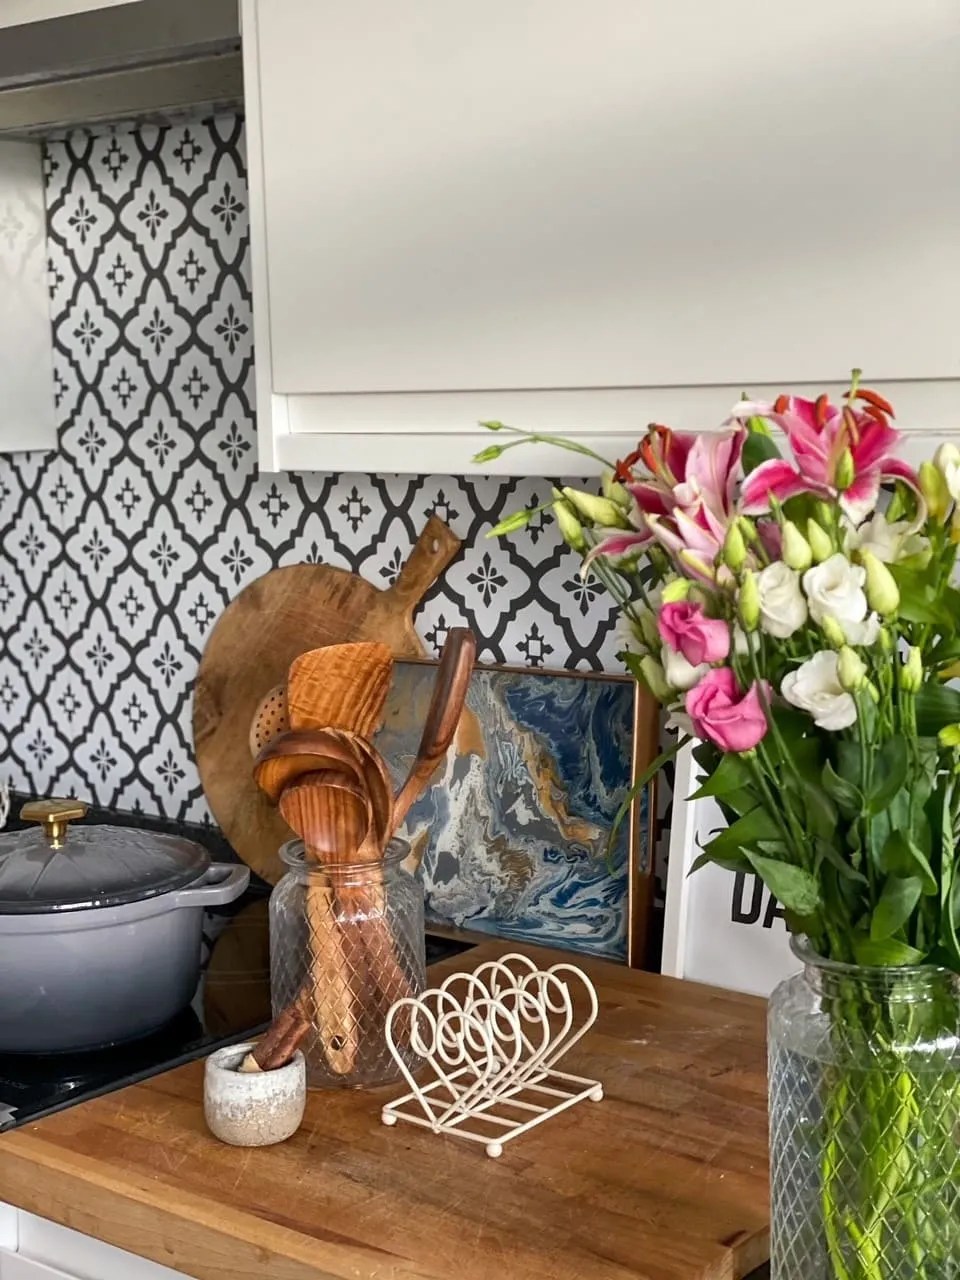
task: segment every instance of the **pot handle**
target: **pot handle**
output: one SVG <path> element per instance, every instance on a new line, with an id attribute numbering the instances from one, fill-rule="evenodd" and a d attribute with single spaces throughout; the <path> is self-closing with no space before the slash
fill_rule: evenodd
<path id="1" fill-rule="evenodd" d="M 250 871 L 246 866 L 223 863 L 212 863 L 199 883 L 180 890 L 175 896 L 174 909 L 194 906 L 207 907 L 223 905 L 232 902 L 242 895 L 249 885 Z"/>

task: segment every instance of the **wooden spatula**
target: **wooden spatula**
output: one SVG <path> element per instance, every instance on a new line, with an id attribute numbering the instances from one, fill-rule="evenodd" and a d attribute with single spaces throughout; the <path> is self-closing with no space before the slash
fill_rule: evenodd
<path id="1" fill-rule="evenodd" d="M 409 810 L 426 787 L 453 740 L 461 715 L 476 655 L 476 641 L 472 632 L 465 628 L 455 628 L 448 633 L 437 670 L 432 697 L 416 758 L 407 778 L 398 792 L 394 802 L 393 831 L 402 824 Z"/>
<path id="2" fill-rule="evenodd" d="M 294 731 L 312 729 L 343 729 L 369 739 L 379 725 L 392 676 L 393 660 L 391 650 L 383 643 L 355 643 L 327 646 L 304 653 L 293 662 L 288 673 L 286 701 L 289 726 Z"/>

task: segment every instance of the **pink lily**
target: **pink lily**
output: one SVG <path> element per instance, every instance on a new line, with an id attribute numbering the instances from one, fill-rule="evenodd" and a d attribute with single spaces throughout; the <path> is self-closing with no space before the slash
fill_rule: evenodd
<path id="1" fill-rule="evenodd" d="M 892 455 L 902 436 L 889 425 L 890 405 L 875 393 L 860 388 L 854 395 L 867 404 L 865 408 L 832 405 L 824 394 L 815 401 L 782 395 L 774 404 L 742 402 L 735 406 L 731 421 L 753 416 L 766 417 L 782 429 L 787 436 L 796 462 L 776 458 L 763 463 L 744 480 L 741 497 L 744 514 L 759 514 L 771 508 L 771 496 L 782 503 L 804 492 L 827 498 L 838 497 L 846 515 L 857 524 L 875 508 L 882 480 L 899 478 L 918 491 L 918 480 L 912 468 Z M 852 477 L 841 488 L 842 470 L 852 471 Z"/>
<path id="2" fill-rule="evenodd" d="M 683 572 L 709 582 L 715 578 L 713 564 L 723 545 L 729 526 L 735 515 L 735 495 L 740 473 L 740 461 L 747 428 L 738 424 L 732 431 L 697 434 L 676 432 L 654 424 L 635 452 L 618 464 L 616 475 L 635 501 L 631 530 L 611 532 L 594 547 L 585 560 L 585 566 L 598 556 L 620 559 L 642 549 L 655 539 L 679 562 Z M 637 473 L 633 468 L 642 461 L 646 469 Z"/>

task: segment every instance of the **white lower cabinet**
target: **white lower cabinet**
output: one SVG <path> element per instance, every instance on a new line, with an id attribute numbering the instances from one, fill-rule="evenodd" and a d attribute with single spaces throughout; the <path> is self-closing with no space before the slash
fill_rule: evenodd
<path id="1" fill-rule="evenodd" d="M 91 1237 L 6 1205 L 0 1204 L 0 1280 L 184 1280 L 184 1274 Z"/>

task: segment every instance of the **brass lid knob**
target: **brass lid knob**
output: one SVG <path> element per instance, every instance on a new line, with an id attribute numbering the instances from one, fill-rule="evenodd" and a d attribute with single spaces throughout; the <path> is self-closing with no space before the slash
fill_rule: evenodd
<path id="1" fill-rule="evenodd" d="M 29 802 L 20 809 L 20 816 L 23 820 L 41 823 L 46 837 L 52 847 L 57 850 L 63 846 L 63 840 L 70 822 L 83 819 L 88 811 L 88 806 L 85 802 L 75 799 L 53 799 Z"/>

